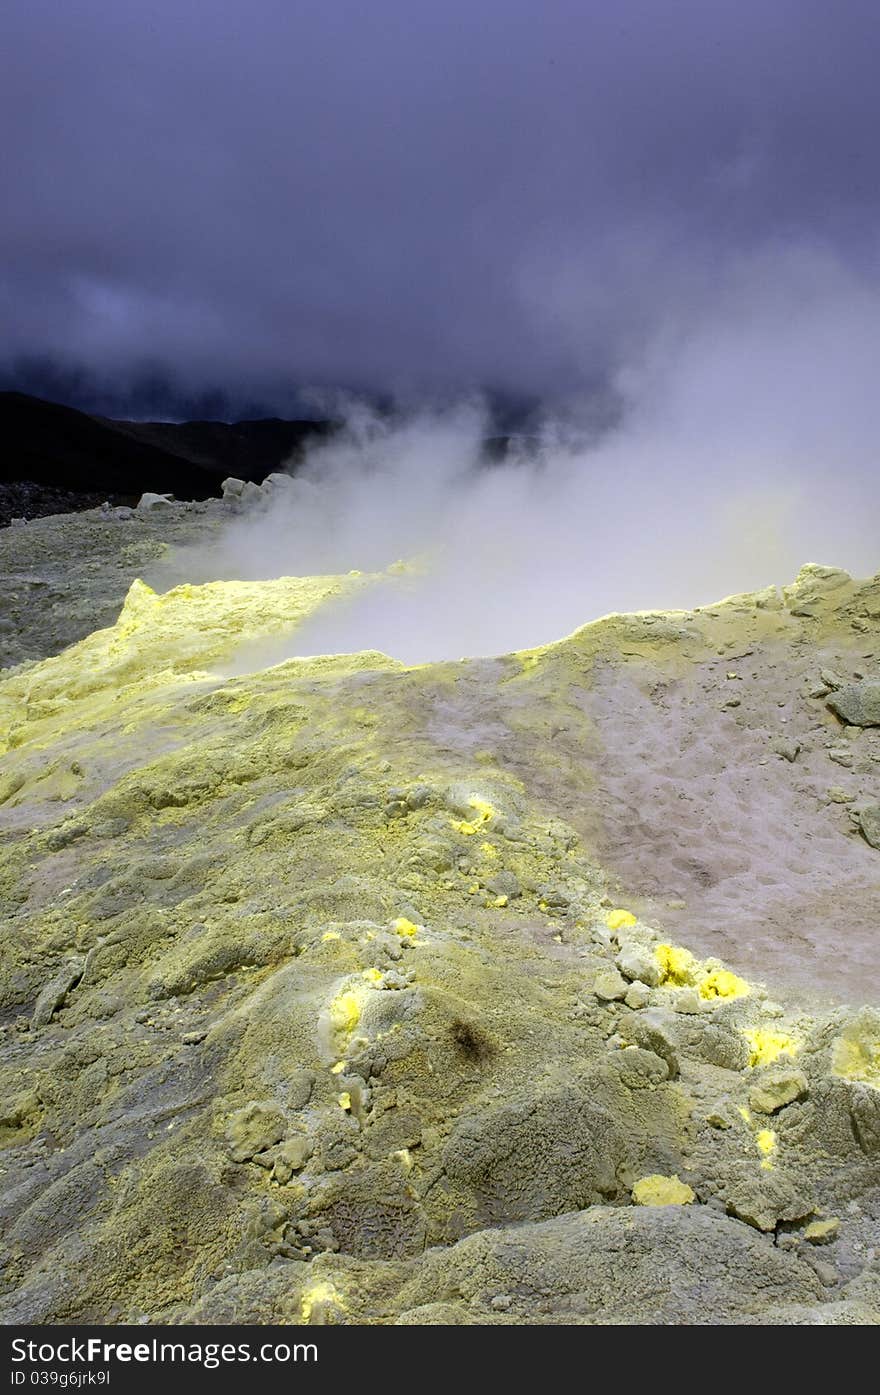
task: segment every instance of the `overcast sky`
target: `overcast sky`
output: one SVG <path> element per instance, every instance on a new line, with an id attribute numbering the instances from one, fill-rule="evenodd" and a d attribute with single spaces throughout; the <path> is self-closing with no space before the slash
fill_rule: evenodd
<path id="1" fill-rule="evenodd" d="M 3 144 L 0 376 L 39 387 L 34 361 L 83 375 L 79 392 L 160 397 L 211 388 L 283 411 L 292 387 L 340 387 L 432 396 L 480 387 L 547 401 L 607 384 L 659 334 L 681 330 L 729 294 L 744 266 L 816 255 L 848 277 L 875 283 L 880 198 L 880 5 L 870 0 L 355 0 L 5 0 L 0 26 L 0 104 Z"/>

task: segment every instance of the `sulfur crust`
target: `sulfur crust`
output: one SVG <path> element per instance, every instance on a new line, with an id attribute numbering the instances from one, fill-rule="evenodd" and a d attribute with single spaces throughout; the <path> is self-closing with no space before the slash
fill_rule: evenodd
<path id="1" fill-rule="evenodd" d="M 571 813 L 593 778 L 587 759 L 576 771 L 552 734 L 562 712 L 572 741 L 589 750 L 591 724 L 571 695 L 589 682 L 590 663 L 631 652 L 667 673 L 744 635 L 774 635 L 778 613 L 735 601 L 706 612 L 608 617 L 561 642 L 499 661 L 490 679 L 478 662 L 407 667 L 378 653 L 297 658 L 255 673 L 232 673 L 242 644 L 291 633 L 307 614 L 376 580 L 351 576 L 180 587 L 162 596 L 135 584 L 117 623 L 52 658 L 0 676 L 3 952 L 0 1008 L 23 1023 L 0 1040 L 1 1140 L 17 1202 L 8 1241 L 10 1313 L 49 1323 L 92 1320 L 196 1322 L 645 1321 L 795 1322 L 829 1298 L 809 1264 L 766 1239 L 832 1210 L 874 1193 L 880 1156 L 880 1029 L 875 1015 L 769 1008 L 765 991 L 717 960 L 702 960 L 623 907 Z M 809 1092 L 760 1128 L 748 1092 L 795 1055 Z M 444 714 L 469 693 L 488 729 L 510 732 L 510 746 L 479 760 Z M 615 966 L 626 943 L 657 968 L 641 1007 Z M 860 1322 L 880 1319 L 880 1300 L 867 1279 L 844 1300 Z M 614 971 L 608 999 L 593 987 Z"/>

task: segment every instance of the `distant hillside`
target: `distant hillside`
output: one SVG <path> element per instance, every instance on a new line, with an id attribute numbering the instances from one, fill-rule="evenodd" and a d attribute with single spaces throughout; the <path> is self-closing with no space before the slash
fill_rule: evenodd
<path id="1" fill-rule="evenodd" d="M 180 499 L 201 499 L 219 495 L 222 479 L 231 475 L 261 483 L 267 475 L 300 457 L 307 442 L 334 429 L 330 421 L 268 419 L 239 421 L 133 422 L 86 414 L 73 408 L 17 392 L 0 392 L 0 527 L 19 517 L 30 518 L 94 507 L 106 498 L 114 503 L 135 501 L 145 491 L 170 492 Z M 513 453 L 519 456 L 538 445 L 535 437 L 521 434 L 488 436 L 483 443 L 486 464 L 501 463 Z"/>
<path id="2" fill-rule="evenodd" d="M 218 494 L 221 480 L 231 474 L 258 482 L 299 452 L 310 437 L 327 432 L 329 422 L 270 420 L 231 422 L 146 423 L 109 420 L 17 392 L 0 392 L 0 486 L 26 481 L 77 495 L 136 496 L 146 490 L 174 493 L 178 498 L 203 498 Z"/>

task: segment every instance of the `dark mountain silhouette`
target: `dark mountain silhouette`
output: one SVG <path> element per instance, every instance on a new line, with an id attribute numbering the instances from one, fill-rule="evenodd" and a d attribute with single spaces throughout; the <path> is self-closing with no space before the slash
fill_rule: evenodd
<path id="1" fill-rule="evenodd" d="M 183 500 L 219 495 L 222 479 L 231 474 L 258 482 L 300 453 L 306 441 L 328 431 L 330 422 L 273 419 L 235 422 L 199 421 L 179 423 L 118 421 L 82 413 L 74 409 L 20 393 L 0 392 L 0 485 L 27 482 L 72 494 L 134 497 L 146 490 L 172 493 Z"/>
<path id="2" fill-rule="evenodd" d="M 94 507 L 106 499 L 113 503 L 133 503 L 145 491 L 168 492 L 185 501 L 220 495 L 222 479 L 230 475 L 260 483 L 272 472 L 297 463 L 309 441 L 328 434 L 336 424 L 330 421 L 269 419 L 236 421 L 136 422 L 91 415 L 61 404 L 17 392 L 0 392 L 0 527 L 17 517 L 30 517 Z M 503 462 L 512 449 L 519 454 L 538 443 L 535 437 L 521 434 L 488 436 L 484 444 L 486 464 Z"/>

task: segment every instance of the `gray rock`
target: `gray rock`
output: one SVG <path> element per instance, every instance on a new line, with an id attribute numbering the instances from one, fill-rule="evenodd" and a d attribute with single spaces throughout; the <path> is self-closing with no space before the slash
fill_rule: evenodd
<path id="1" fill-rule="evenodd" d="M 294 1072 L 290 1078 L 288 1085 L 288 1102 L 291 1109 L 296 1110 L 304 1109 L 309 1102 L 315 1082 L 315 1073 L 310 1070 L 302 1069 Z"/>
<path id="2" fill-rule="evenodd" d="M 227 1123 L 225 1134 L 228 1151 L 234 1162 L 247 1161 L 280 1141 L 286 1132 L 286 1120 L 281 1110 L 272 1102 L 253 1101 L 231 1115 Z"/>
<path id="3" fill-rule="evenodd" d="M 829 690 L 838 690 L 844 686 L 845 680 L 838 675 L 835 671 L 829 668 L 823 667 L 820 671 L 820 676 L 821 680 Z"/>
<path id="4" fill-rule="evenodd" d="M 47 1025 L 51 1020 L 55 1012 L 63 1006 L 69 994 L 82 978 L 84 967 L 84 959 L 75 959 L 66 963 L 50 981 L 44 986 L 37 999 L 32 1017 L 32 1026 L 36 1028 Z"/>
<path id="5" fill-rule="evenodd" d="M 273 1150 L 273 1179 L 281 1185 L 286 1184 L 294 1173 L 301 1170 L 311 1156 L 313 1149 L 307 1137 L 303 1135 L 290 1138 Z"/>
<path id="6" fill-rule="evenodd" d="M 802 748 L 800 743 L 791 739 L 779 738 L 772 743 L 772 748 L 774 752 L 782 758 L 791 763 L 795 761 L 799 753 Z"/>
<path id="7" fill-rule="evenodd" d="M 810 1259 L 810 1264 L 823 1286 L 828 1287 L 834 1287 L 839 1281 L 839 1275 L 834 1266 L 822 1261 Z"/>
<path id="8" fill-rule="evenodd" d="M 723 1311 L 729 1320 L 751 1322 L 764 1315 L 771 1304 L 817 1308 L 822 1288 L 813 1266 L 782 1252 L 753 1231 L 707 1207 L 600 1207 L 555 1216 L 549 1221 L 478 1232 L 452 1246 L 432 1248 L 404 1277 L 399 1300 L 406 1321 L 442 1296 L 457 1323 L 464 1319 L 473 1295 L 512 1294 L 512 1313 L 520 1324 L 563 1319 L 600 1324 L 634 1322 L 676 1326 Z M 265 1269 L 258 1275 L 263 1294 L 271 1271 Z M 199 1314 L 192 1321 L 218 1321 Z M 566 1295 L 554 1304 L 552 1294 Z"/>
<path id="9" fill-rule="evenodd" d="M 830 760 L 845 768 L 851 768 L 854 762 L 854 757 L 851 751 L 844 749 L 833 748 L 828 750 L 828 756 Z"/>
<path id="10" fill-rule="evenodd" d="M 670 1078 L 675 1078 L 679 1074 L 678 1034 L 673 1020 L 659 1010 L 650 1009 L 628 1017 L 621 1026 L 621 1030 L 630 1042 L 661 1057 L 667 1063 Z"/>
<path id="11" fill-rule="evenodd" d="M 509 899 L 514 899 L 522 895 L 522 889 L 519 881 L 514 873 L 508 870 L 501 870 L 486 883 L 487 889 L 497 896 L 505 896 Z"/>
<path id="12" fill-rule="evenodd" d="M 630 943 L 621 950 L 616 959 L 616 965 L 622 975 L 629 980 L 637 980 L 651 987 L 659 985 L 661 977 L 660 967 L 653 952 L 646 946 Z"/>
<path id="13" fill-rule="evenodd" d="M 141 497 L 137 505 L 137 512 L 142 513 L 148 513 L 159 512 L 173 507 L 172 495 L 165 493 L 161 494 L 146 491 Z"/>
<path id="14" fill-rule="evenodd" d="M 672 991 L 671 998 L 673 1010 L 678 1013 L 685 1014 L 699 1014 L 703 1012 L 705 1005 L 696 988 L 688 987 L 682 987 Z"/>
<path id="15" fill-rule="evenodd" d="M 852 803 L 856 796 L 839 787 L 830 787 L 827 792 L 827 797 L 830 802 L 836 804 L 847 804 Z"/>
<path id="16" fill-rule="evenodd" d="M 765 1072 L 751 1089 L 749 1095 L 749 1103 L 753 1109 L 768 1114 L 773 1114 L 787 1105 L 806 1096 L 808 1092 L 808 1082 L 803 1073 L 794 1069 L 777 1069 Z"/>
<path id="17" fill-rule="evenodd" d="M 528 1094 L 512 1098 L 509 1103 L 484 1115 L 470 1115 L 460 1120 L 444 1146 L 444 1164 L 449 1177 L 472 1192 L 484 1219 L 493 1223 L 531 1220 L 588 1207 L 617 1192 L 617 1168 L 626 1160 L 626 1139 L 616 1123 L 586 1092 L 575 1096 L 570 1090 L 560 1094 Z"/>
<path id="18" fill-rule="evenodd" d="M 263 490 L 267 493 L 281 492 L 290 489 L 293 484 L 293 480 L 289 475 L 279 472 L 273 472 L 267 476 L 262 485 Z"/>
<path id="19" fill-rule="evenodd" d="M 628 1046 L 614 1053 L 612 1060 L 623 1084 L 630 1089 L 640 1089 L 658 1085 L 669 1078 L 669 1066 L 667 1061 L 655 1053 L 636 1046 Z"/>
<path id="20" fill-rule="evenodd" d="M 744 1171 L 726 1186 L 724 1192 L 728 1213 L 758 1230 L 768 1232 L 775 1230 L 780 1222 L 799 1223 L 808 1219 L 815 1212 L 815 1201 L 811 1194 L 803 1191 L 796 1180 L 776 1172 Z"/>
<path id="21" fill-rule="evenodd" d="M 233 498 L 240 498 L 244 489 L 245 481 L 235 477 L 228 477 L 222 483 L 222 494 L 224 499 Z"/>
<path id="22" fill-rule="evenodd" d="M 593 986 L 593 992 L 600 1000 L 609 1002 L 622 1000 L 626 995 L 628 988 L 628 984 L 614 968 L 610 968 L 596 975 Z"/>
<path id="23" fill-rule="evenodd" d="M 688 1046 L 688 1055 L 715 1066 L 732 1071 L 741 1071 L 747 1068 L 749 1060 L 749 1051 L 747 1043 L 741 1033 L 719 1024 L 711 1023 L 704 1024 L 695 1025 L 695 1034 Z"/>
<path id="24" fill-rule="evenodd" d="M 830 696 L 827 704 L 846 724 L 859 727 L 880 726 L 880 681 L 865 680 L 857 683 L 845 684 Z"/>
<path id="25" fill-rule="evenodd" d="M 872 847 L 880 850 L 880 804 L 873 804 L 863 808 L 860 812 L 858 818 L 859 829 L 866 840 Z"/>
<path id="26" fill-rule="evenodd" d="M 634 1010 L 639 1010 L 647 1005 L 651 997 L 651 990 L 644 982 L 637 980 L 630 984 L 624 1000 L 627 1007 Z"/>

